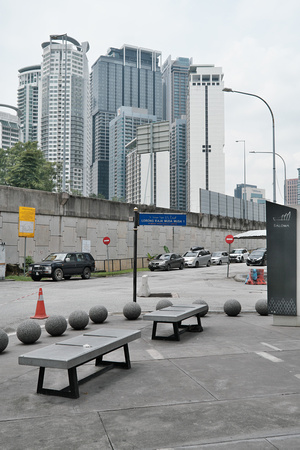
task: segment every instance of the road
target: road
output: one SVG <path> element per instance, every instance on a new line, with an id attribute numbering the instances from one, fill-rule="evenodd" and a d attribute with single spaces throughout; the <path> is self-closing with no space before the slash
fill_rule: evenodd
<path id="1" fill-rule="evenodd" d="M 5 280 L 0 282 L 1 296 L 0 300 L 1 312 L 0 327 L 8 333 L 15 332 L 17 327 L 22 321 L 34 316 L 38 298 L 39 288 L 42 288 L 44 302 L 47 315 L 62 315 L 67 318 L 73 310 L 81 309 L 88 312 L 91 307 L 97 305 L 104 305 L 110 314 L 117 313 L 122 313 L 124 305 L 133 300 L 133 278 L 132 274 L 118 276 L 97 278 L 93 277 L 89 280 L 84 280 L 80 278 L 55 282 L 50 279 L 44 279 L 39 282 L 24 282 Z M 137 289 L 138 295 L 141 284 L 141 277 L 146 275 L 151 293 L 150 297 L 137 297 L 137 301 L 140 305 L 143 312 L 154 310 L 158 301 L 166 294 L 172 295 L 171 302 L 176 303 L 189 304 L 198 299 L 202 299 L 208 303 L 210 311 L 223 311 L 223 305 L 227 299 L 236 299 L 240 301 L 243 311 L 254 310 L 256 301 L 262 298 L 267 298 L 267 285 L 246 286 L 243 280 L 249 272 L 250 268 L 243 264 L 230 264 L 229 277 L 227 277 L 227 265 L 195 268 L 165 272 L 138 272 Z"/>

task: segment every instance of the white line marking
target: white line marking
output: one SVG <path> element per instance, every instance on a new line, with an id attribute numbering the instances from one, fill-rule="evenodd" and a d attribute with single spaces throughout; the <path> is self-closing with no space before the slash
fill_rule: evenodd
<path id="1" fill-rule="evenodd" d="M 272 349 L 274 350 L 281 351 L 282 351 L 281 349 L 277 347 L 267 343 L 263 342 L 261 342 L 261 344 L 267 346 Z"/>
<path id="2" fill-rule="evenodd" d="M 256 354 L 260 356 L 273 362 L 283 362 L 283 360 L 276 357 L 265 352 L 256 352 Z"/>
<path id="3" fill-rule="evenodd" d="M 150 356 L 154 359 L 164 359 L 163 355 L 160 354 L 157 350 L 153 349 L 148 349 L 147 351 Z"/>

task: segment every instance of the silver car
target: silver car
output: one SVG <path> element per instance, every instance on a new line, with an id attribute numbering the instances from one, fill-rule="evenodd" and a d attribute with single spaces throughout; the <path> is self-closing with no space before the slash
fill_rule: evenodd
<path id="1" fill-rule="evenodd" d="M 203 249 L 201 250 L 193 251 L 191 250 L 187 252 L 183 255 L 185 267 L 198 267 L 202 265 L 209 266 L 211 265 L 211 253 L 207 250 Z"/>
<path id="2" fill-rule="evenodd" d="M 211 263 L 216 265 L 220 265 L 224 263 L 228 264 L 228 259 L 229 257 L 228 252 L 222 251 L 216 251 L 218 252 L 213 252 L 211 258 Z"/>

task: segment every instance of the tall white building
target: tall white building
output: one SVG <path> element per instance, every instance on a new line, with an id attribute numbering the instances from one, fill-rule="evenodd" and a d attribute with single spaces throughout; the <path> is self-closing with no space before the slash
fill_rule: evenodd
<path id="1" fill-rule="evenodd" d="M 223 148 L 224 146 L 224 95 L 222 91 L 223 87 L 223 77 L 222 68 L 211 65 L 191 65 L 189 75 L 189 89 L 187 109 L 187 140 L 188 198 L 188 210 L 194 212 L 200 212 L 199 195 L 200 188 L 221 193 L 225 193 L 225 157 Z"/>
<path id="2" fill-rule="evenodd" d="M 17 142 L 22 141 L 22 134 L 20 126 L 20 119 L 19 117 L 21 113 L 18 108 L 8 105 L 1 104 L 0 108 L 8 108 L 13 110 L 18 113 L 15 115 L 6 112 L 0 111 L 0 148 L 7 150 L 13 147 Z"/>
<path id="3" fill-rule="evenodd" d="M 62 164 L 62 178 L 61 189 L 67 191 L 89 195 L 89 172 L 91 161 L 90 148 L 90 107 L 88 62 L 86 54 L 90 48 L 88 42 L 80 43 L 66 34 L 50 36 L 50 41 L 42 44 L 43 52 L 41 83 L 41 148 L 47 160 Z"/>
<path id="4" fill-rule="evenodd" d="M 41 68 L 40 64 L 19 69 L 18 105 L 18 107 L 21 112 L 20 121 L 23 134 L 23 142 L 31 141 L 32 142 L 36 141 L 40 142 L 39 98 L 40 88 Z"/>

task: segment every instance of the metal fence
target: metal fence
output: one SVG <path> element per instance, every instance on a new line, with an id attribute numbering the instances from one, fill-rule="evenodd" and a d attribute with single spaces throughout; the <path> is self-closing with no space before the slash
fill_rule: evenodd
<path id="1" fill-rule="evenodd" d="M 266 207 L 265 203 L 258 203 L 250 201 L 245 202 L 241 199 L 202 189 L 200 189 L 200 213 L 220 216 L 231 217 L 239 219 L 245 218 L 246 220 L 265 222 L 266 220 Z"/>

